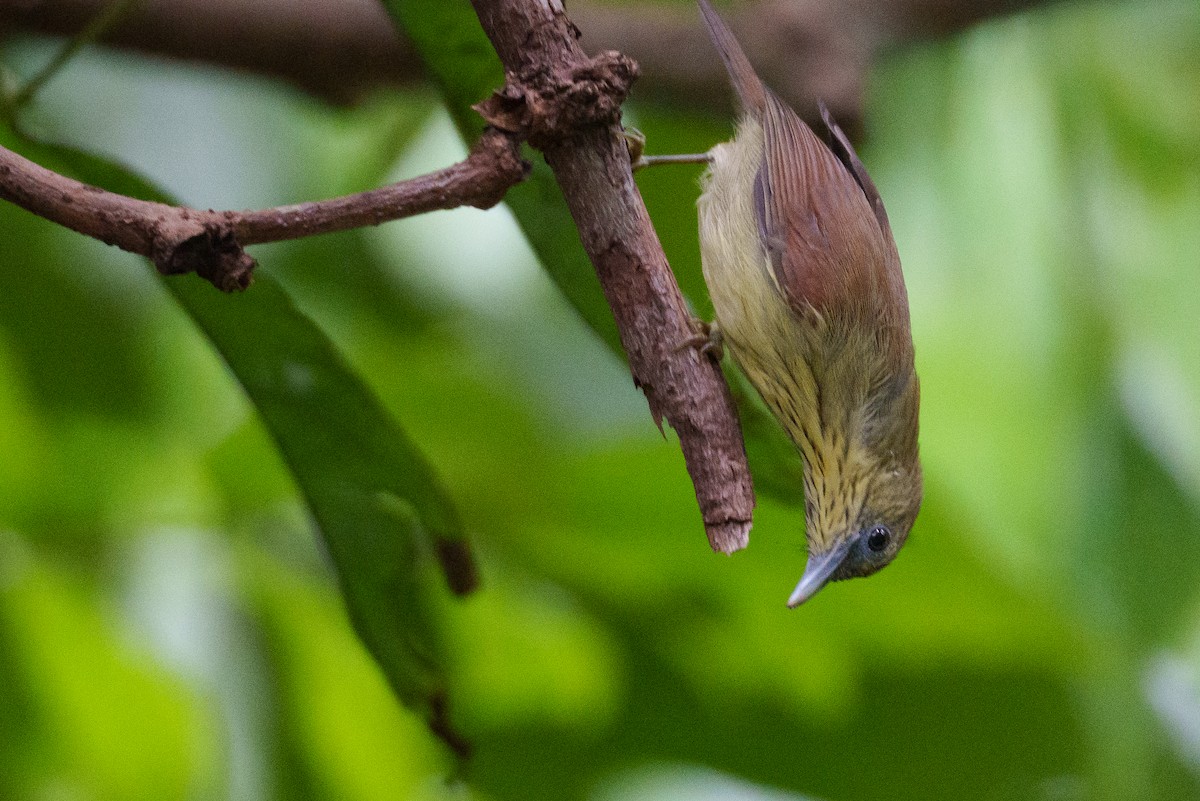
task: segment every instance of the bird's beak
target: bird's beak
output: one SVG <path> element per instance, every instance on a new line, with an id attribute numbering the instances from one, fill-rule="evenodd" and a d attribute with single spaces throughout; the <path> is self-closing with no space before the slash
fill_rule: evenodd
<path id="1" fill-rule="evenodd" d="M 803 575 L 788 601 L 788 608 L 794 608 L 814 596 L 828 581 L 842 563 L 850 549 L 854 538 L 848 538 L 839 542 L 831 549 L 824 553 L 810 553 Z"/>

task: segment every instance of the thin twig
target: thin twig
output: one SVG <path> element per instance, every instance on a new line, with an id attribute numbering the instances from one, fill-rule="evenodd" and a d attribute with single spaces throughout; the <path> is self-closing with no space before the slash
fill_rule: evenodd
<path id="1" fill-rule="evenodd" d="M 471 0 L 484 28 L 506 69 L 509 84 L 477 108 L 491 124 L 526 135 L 533 146 L 542 150 L 556 177 L 614 315 L 636 384 L 644 391 L 656 423 L 665 418 L 678 434 L 712 548 L 727 553 L 746 546 L 755 500 L 737 413 L 716 361 L 685 345 L 697 332 L 632 177 L 629 151 L 620 124 L 620 105 L 638 69 L 631 60 L 610 51 L 590 60 L 576 43 L 578 32 L 556 0 Z"/>
<path id="2" fill-rule="evenodd" d="M 225 291 L 246 287 L 255 262 L 241 249 L 248 245 L 292 239 L 377 224 L 430 211 L 468 205 L 487 209 L 500 201 L 508 189 L 527 175 L 529 165 L 520 158 L 518 138 L 490 129 L 478 142 L 467 159 L 443 170 L 361 193 L 332 199 L 253 211 L 205 211 L 136 199 L 84 184 L 42 167 L 0 146 L 0 196 L 42 217 L 90 237 L 152 259 L 160 271 L 168 274 L 195 271 Z"/>

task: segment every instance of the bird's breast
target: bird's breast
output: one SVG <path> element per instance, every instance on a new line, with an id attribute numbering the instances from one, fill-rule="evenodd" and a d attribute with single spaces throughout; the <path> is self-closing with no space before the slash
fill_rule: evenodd
<path id="1" fill-rule="evenodd" d="M 758 343 L 778 343 L 778 349 L 788 350 L 790 342 L 800 346 L 804 333 L 797 330 L 798 316 L 791 310 L 782 294 L 761 237 L 753 199 L 754 184 L 763 159 L 763 128 L 753 117 L 746 117 L 740 125 L 736 139 L 712 148 L 710 167 L 702 180 L 703 190 L 698 202 L 700 240 L 703 271 L 719 324 L 735 356 Z"/>
<path id="2" fill-rule="evenodd" d="M 820 336 L 821 322 L 816 313 L 801 315 L 791 309 L 781 292 L 760 234 L 753 198 L 754 183 L 763 159 L 763 128 L 753 117 L 743 118 L 735 140 L 716 146 L 710 153 L 712 158 L 698 203 L 700 238 L 703 272 L 723 338 L 734 359 L 799 446 L 802 437 L 815 435 L 819 428 L 819 400 L 817 386 L 809 363 Z"/>

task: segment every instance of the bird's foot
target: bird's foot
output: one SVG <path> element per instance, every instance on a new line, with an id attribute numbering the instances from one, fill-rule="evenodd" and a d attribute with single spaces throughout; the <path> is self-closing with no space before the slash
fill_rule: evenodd
<path id="1" fill-rule="evenodd" d="M 625 140 L 632 168 L 636 170 L 641 168 L 646 144 L 646 137 L 641 131 L 633 127 L 624 127 L 622 133 Z"/>
<path id="2" fill-rule="evenodd" d="M 692 324 L 696 332 L 678 344 L 677 350 L 682 350 L 688 348 L 696 348 L 702 356 L 709 356 L 719 364 L 724 358 L 724 345 L 722 332 L 716 320 L 710 323 L 693 317 Z"/>

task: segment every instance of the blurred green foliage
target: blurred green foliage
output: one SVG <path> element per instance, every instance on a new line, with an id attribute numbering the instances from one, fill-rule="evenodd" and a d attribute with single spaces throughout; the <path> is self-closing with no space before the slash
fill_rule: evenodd
<path id="1" fill-rule="evenodd" d="M 258 249 L 265 280 L 240 298 L 223 298 L 191 276 L 182 279 L 225 333 L 206 338 L 146 264 L 0 205 L 0 799 L 767 798 L 880 799 L 1191 799 L 1200 791 L 1200 566 L 1190 550 L 1200 534 L 1200 138 L 1200 7 L 1179 2 L 1066 5 L 986 24 L 952 40 L 893 52 L 874 74 L 863 155 L 887 200 L 907 275 L 924 399 L 922 438 L 928 500 L 903 558 L 869 581 L 833 586 L 795 613 L 782 605 L 803 564 L 802 516 L 784 479 L 793 466 L 758 435 L 761 501 L 750 548 L 728 559 L 709 553 L 677 446 L 660 438 L 620 362 L 565 301 L 556 284 L 594 281 L 572 254 L 540 271 L 533 256 L 571 238 L 554 216 L 528 250 L 504 209 L 445 213 L 374 229 Z M 334 110 L 252 79 L 89 53 L 43 90 L 23 122 L 35 135 L 120 159 L 190 204 L 208 207 L 263 206 L 353 191 L 443 164 L 462 155 L 431 93 L 373 98 L 356 110 Z M 216 351 L 243 352 L 268 372 L 306 342 L 345 373 L 327 404 L 293 427 L 328 480 L 389 472 L 414 500 L 429 500 L 411 470 L 376 458 L 382 424 L 416 442 L 481 554 L 484 589 L 466 602 L 427 592 L 419 600 L 446 660 L 453 718 L 477 751 L 461 773 L 354 635 L 338 580 L 345 563 L 313 533 L 331 531 L 293 453 L 277 448 L 279 418 L 305 410 L 240 387 Z M 695 241 L 695 169 L 638 177 L 680 282 L 701 314 L 707 313 Z M 657 152 L 701 149 L 729 134 L 729 120 L 635 104 L 628 110 Z M 469 47 L 439 81 L 460 124 L 489 54 Z M 392 533 L 409 528 L 408 506 L 357 500 L 338 512 L 344 522 L 390 515 Z M 11 41 L 2 52 L 9 68 L 30 75 L 50 52 L 44 42 Z M 411 4 L 428 24 L 453 30 L 466 4 Z M 304 332 L 263 328 L 282 319 L 306 320 Z M 376 529 L 344 526 L 344 544 Z M 535 215 L 514 196 L 516 219 Z"/>

